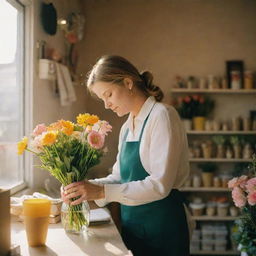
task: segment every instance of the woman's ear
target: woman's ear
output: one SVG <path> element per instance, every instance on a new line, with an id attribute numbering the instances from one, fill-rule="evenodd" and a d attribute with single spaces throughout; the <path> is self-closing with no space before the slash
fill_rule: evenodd
<path id="1" fill-rule="evenodd" d="M 128 90 L 132 90 L 133 86 L 133 80 L 127 77 L 125 79 L 124 77 L 123 83 L 124 81 L 124 85 Z"/>

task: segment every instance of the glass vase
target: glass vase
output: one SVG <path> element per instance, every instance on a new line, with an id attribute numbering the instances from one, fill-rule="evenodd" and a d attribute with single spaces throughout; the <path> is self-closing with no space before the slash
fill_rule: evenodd
<path id="1" fill-rule="evenodd" d="M 83 201 L 81 204 L 75 205 L 74 206 L 67 204 L 64 201 L 61 208 L 61 219 L 62 225 L 66 232 L 79 234 L 80 233 L 86 232 L 89 225 L 89 218 L 90 210 L 89 205 L 87 201 Z"/>

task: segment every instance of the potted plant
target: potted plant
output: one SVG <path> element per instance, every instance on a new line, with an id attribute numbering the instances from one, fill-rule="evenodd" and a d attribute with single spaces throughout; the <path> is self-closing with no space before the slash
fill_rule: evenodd
<path id="1" fill-rule="evenodd" d="M 176 103 L 176 108 L 180 115 L 183 120 L 189 120 L 193 119 L 193 125 L 195 130 L 204 130 L 205 119 L 207 115 L 211 114 L 210 113 L 213 109 L 214 105 L 214 101 L 208 98 L 204 97 L 200 95 L 190 95 L 183 97 L 179 97 Z"/>
<path id="2" fill-rule="evenodd" d="M 198 164 L 199 169 L 201 169 L 202 173 L 202 178 L 203 186 L 206 187 L 211 187 L 213 182 L 213 174 L 217 169 L 217 165 L 214 163 L 207 162 L 205 163 Z"/>
<path id="3" fill-rule="evenodd" d="M 177 101 L 176 103 L 175 101 L 175 106 L 182 120 L 187 131 L 192 129 L 192 121 L 193 115 L 192 102 L 192 98 L 189 96 L 185 96 L 187 97 L 179 97 Z"/>
<path id="4" fill-rule="evenodd" d="M 225 137 L 221 135 L 216 135 L 218 136 L 213 136 L 213 138 L 212 139 L 215 144 L 216 144 L 217 148 L 216 157 L 219 158 L 224 158 L 225 152 L 224 144 L 226 140 L 225 141 Z"/>
<path id="5" fill-rule="evenodd" d="M 206 140 L 208 141 L 204 141 L 201 145 L 202 149 L 203 157 L 207 159 L 210 158 L 212 158 L 213 152 L 213 144 L 211 140 Z"/>
<path id="6" fill-rule="evenodd" d="M 192 103 L 191 103 L 193 111 L 193 126 L 195 130 L 204 130 L 205 126 L 205 121 L 206 117 L 210 114 L 213 109 L 214 105 L 214 101 L 207 97 L 204 97 L 200 95 L 194 95 L 190 98 L 192 98 Z"/>
<path id="7" fill-rule="evenodd" d="M 230 142 L 232 145 L 234 154 L 234 158 L 238 159 L 241 158 L 241 154 L 242 150 L 240 140 L 238 136 L 231 136 L 230 138 Z"/>

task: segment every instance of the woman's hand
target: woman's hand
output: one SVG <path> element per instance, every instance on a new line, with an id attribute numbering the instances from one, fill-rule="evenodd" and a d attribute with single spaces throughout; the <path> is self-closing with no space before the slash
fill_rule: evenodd
<path id="1" fill-rule="evenodd" d="M 67 204 L 71 203 L 70 202 L 70 201 L 67 197 L 65 192 L 64 189 L 63 184 L 60 189 L 61 195 L 61 197 L 62 201 L 66 203 Z"/>
<path id="2" fill-rule="evenodd" d="M 90 201 L 104 198 L 105 197 L 104 186 L 102 185 L 96 185 L 87 181 L 81 181 L 79 182 L 75 182 L 70 184 L 63 188 L 63 194 L 62 198 L 64 202 L 67 202 L 72 204 L 70 205 L 75 205 L 79 204 L 83 201 L 85 200 Z M 75 201 L 70 202 L 72 198 L 76 198 L 78 197 Z"/>

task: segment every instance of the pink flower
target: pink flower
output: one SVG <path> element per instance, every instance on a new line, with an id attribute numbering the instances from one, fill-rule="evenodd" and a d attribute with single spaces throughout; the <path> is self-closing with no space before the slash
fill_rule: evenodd
<path id="1" fill-rule="evenodd" d="M 249 204 L 253 206 L 256 204 L 256 191 L 249 193 L 247 197 L 248 201 Z"/>
<path id="2" fill-rule="evenodd" d="M 191 100 L 190 96 L 186 96 L 184 99 L 185 104 L 186 103 L 189 103 Z"/>
<path id="3" fill-rule="evenodd" d="M 228 187 L 232 189 L 236 186 L 238 179 L 236 176 L 235 178 L 234 178 L 230 180 L 229 179 L 228 186 Z"/>
<path id="4" fill-rule="evenodd" d="M 239 177 L 236 177 L 232 179 L 228 182 L 228 187 L 232 189 L 238 186 L 239 186 L 243 189 L 245 189 L 245 188 L 248 178 L 246 175 L 243 175 Z"/>
<path id="5" fill-rule="evenodd" d="M 242 189 L 238 187 L 235 187 L 232 191 L 232 197 L 234 202 L 237 207 L 241 208 L 245 206 L 247 201 L 246 198 L 246 197 Z"/>
<path id="6" fill-rule="evenodd" d="M 112 131 L 112 126 L 106 121 L 101 121 L 100 126 L 99 133 L 103 134 L 103 135 L 107 136 L 107 133 Z"/>
<path id="7" fill-rule="evenodd" d="M 69 31 L 71 32 L 66 33 L 65 38 L 66 36 L 67 41 L 71 44 L 74 44 L 78 42 L 78 38 L 77 34 L 73 31 Z"/>
<path id="8" fill-rule="evenodd" d="M 101 149 L 104 145 L 104 137 L 105 139 L 104 135 L 100 134 L 99 132 L 95 131 L 92 130 L 88 135 L 87 138 L 88 142 L 92 148 L 99 149 Z"/>
<path id="9" fill-rule="evenodd" d="M 43 147 L 42 142 L 42 135 L 40 135 L 36 137 L 31 141 L 30 146 L 31 150 L 32 150 L 37 153 L 43 152 L 42 151 Z"/>
<path id="10" fill-rule="evenodd" d="M 246 187 L 247 182 L 248 180 L 248 176 L 244 175 L 243 175 L 241 176 L 240 176 L 238 180 L 239 186 L 243 189 L 247 188 Z"/>
<path id="11" fill-rule="evenodd" d="M 247 181 L 246 188 L 249 193 L 254 192 L 252 191 L 256 191 L 256 177 L 254 178 L 252 178 Z"/>
<path id="12" fill-rule="evenodd" d="M 37 136 L 42 134 L 42 133 L 47 131 L 47 126 L 46 128 L 45 124 L 38 124 L 33 131 L 32 136 L 36 137 Z"/>

